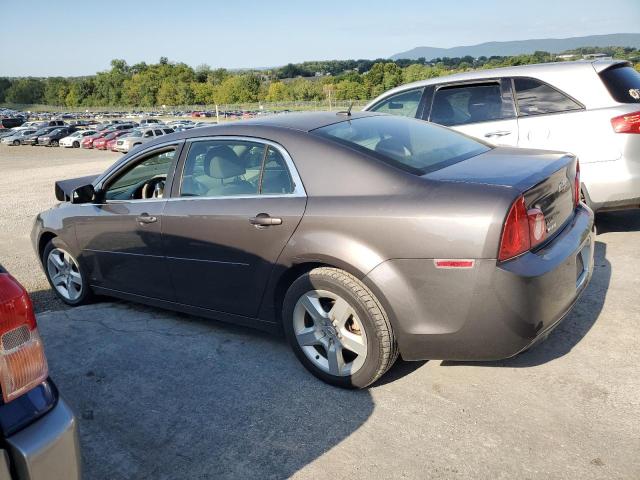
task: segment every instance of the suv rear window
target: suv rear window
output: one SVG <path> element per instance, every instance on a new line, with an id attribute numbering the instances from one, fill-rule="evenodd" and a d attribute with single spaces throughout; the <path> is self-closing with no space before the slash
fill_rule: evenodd
<path id="1" fill-rule="evenodd" d="M 476 140 L 446 128 L 430 123 L 398 116 L 381 115 L 354 119 L 322 127 L 312 132 L 373 156 L 386 163 L 417 175 L 423 175 L 483 153 L 492 148 Z"/>
<path id="2" fill-rule="evenodd" d="M 534 79 L 528 78 L 514 78 L 514 83 L 516 98 L 520 116 L 526 116 L 566 112 L 568 111 L 581 110 L 582 106 L 564 94 L 549 85 Z"/>
<path id="3" fill-rule="evenodd" d="M 617 102 L 624 103 L 640 103 L 640 73 L 628 65 L 622 64 L 607 69 L 599 73 L 600 77 L 612 96 Z"/>

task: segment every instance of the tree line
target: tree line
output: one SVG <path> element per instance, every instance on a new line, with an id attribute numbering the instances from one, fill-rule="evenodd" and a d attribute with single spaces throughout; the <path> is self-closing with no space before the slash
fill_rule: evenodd
<path id="1" fill-rule="evenodd" d="M 389 89 L 405 83 L 475 69 L 558 61 L 557 56 L 544 51 L 528 55 L 484 57 L 440 58 L 428 61 L 423 58 L 391 60 L 340 60 L 305 62 L 268 70 L 231 71 L 223 68 L 213 69 L 206 64 L 193 68 L 183 63 L 171 62 L 164 56 L 155 64 L 139 63 L 132 65 L 121 59 L 112 60 L 109 70 L 85 77 L 11 78 L 0 78 L 0 104 L 41 104 L 68 108 L 111 106 L 134 107 L 229 104 L 269 102 L 336 100 L 368 100 Z M 640 72 L 640 52 L 636 49 L 621 47 L 596 48 L 587 47 L 566 52 L 578 55 L 600 52 L 619 58 L 631 60 Z"/>

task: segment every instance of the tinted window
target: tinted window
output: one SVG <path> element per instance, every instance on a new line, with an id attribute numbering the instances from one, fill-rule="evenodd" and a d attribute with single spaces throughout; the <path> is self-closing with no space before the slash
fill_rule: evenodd
<path id="1" fill-rule="evenodd" d="M 159 129 L 155 130 L 154 131 L 155 135 L 158 136 L 162 135 L 164 133 Z"/>
<path id="2" fill-rule="evenodd" d="M 625 103 L 640 103 L 640 73 L 631 67 L 622 65 L 607 69 L 600 73 L 600 77 L 616 102 Z"/>
<path id="3" fill-rule="evenodd" d="M 166 180 L 170 168 L 175 154 L 175 150 L 168 150 L 152 155 L 131 167 L 111 181 L 106 191 L 105 198 L 108 200 L 121 200 L 138 199 L 142 198 L 142 190 L 146 182 L 158 178 Z"/>
<path id="4" fill-rule="evenodd" d="M 500 85 L 498 82 L 481 84 L 441 88 L 435 92 L 430 117 L 430 121 L 444 125 L 451 126 L 513 118 L 515 114 L 513 105 L 509 98 L 503 98 Z"/>
<path id="5" fill-rule="evenodd" d="M 516 97 L 520 115 L 525 116 L 553 113 L 557 113 L 582 109 L 580 105 L 565 95 L 552 87 L 537 80 L 525 78 L 515 78 L 514 82 Z"/>
<path id="6" fill-rule="evenodd" d="M 373 106 L 370 110 L 371 111 L 386 113 L 410 117 L 415 117 L 422 97 L 423 89 L 416 89 L 394 95 Z"/>
<path id="7" fill-rule="evenodd" d="M 184 166 L 181 187 L 181 196 L 202 196 L 207 197 L 249 195 L 257 194 L 259 190 L 260 174 L 265 148 L 264 144 L 242 141 L 229 141 L 213 140 L 192 143 Z"/>
<path id="8" fill-rule="evenodd" d="M 436 170 L 490 150 L 485 144 L 448 129 L 422 121 L 393 116 L 377 116 L 357 119 L 334 124 L 314 130 L 314 133 L 372 155 L 385 162 L 419 175 Z"/>
<path id="9" fill-rule="evenodd" d="M 260 192 L 263 194 L 288 194 L 294 192 L 294 185 L 289 173 L 285 160 L 279 151 L 269 145 L 264 162 L 264 167 L 262 175 L 262 182 Z"/>

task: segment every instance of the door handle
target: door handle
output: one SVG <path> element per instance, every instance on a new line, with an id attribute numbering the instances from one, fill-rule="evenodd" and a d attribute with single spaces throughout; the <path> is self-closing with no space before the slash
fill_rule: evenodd
<path id="1" fill-rule="evenodd" d="M 146 213 L 143 213 L 137 217 L 137 221 L 141 224 L 149 224 L 157 222 L 157 218 L 156 216 L 152 216 Z"/>
<path id="2" fill-rule="evenodd" d="M 262 227 L 278 225 L 282 224 L 282 218 L 271 217 L 268 213 L 260 213 L 254 217 L 249 219 L 249 222 L 253 225 L 257 227 Z"/>
<path id="3" fill-rule="evenodd" d="M 484 136 L 487 138 L 494 137 L 499 137 L 509 135 L 513 132 L 510 131 L 493 131 L 495 132 L 490 132 L 485 134 Z"/>

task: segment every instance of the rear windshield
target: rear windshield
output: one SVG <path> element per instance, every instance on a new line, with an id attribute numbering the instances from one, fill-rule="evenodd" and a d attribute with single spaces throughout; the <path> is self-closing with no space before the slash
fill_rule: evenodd
<path id="1" fill-rule="evenodd" d="M 488 151 L 490 147 L 485 144 L 444 127 L 423 121 L 396 116 L 382 115 L 351 120 L 334 124 L 314 130 L 316 134 L 372 155 L 381 160 L 411 173 L 421 175 L 432 172 Z"/>
<path id="2" fill-rule="evenodd" d="M 600 76 L 613 98 L 618 102 L 623 103 L 640 103 L 640 73 L 630 66 L 620 65 L 605 70 L 600 73 Z"/>

